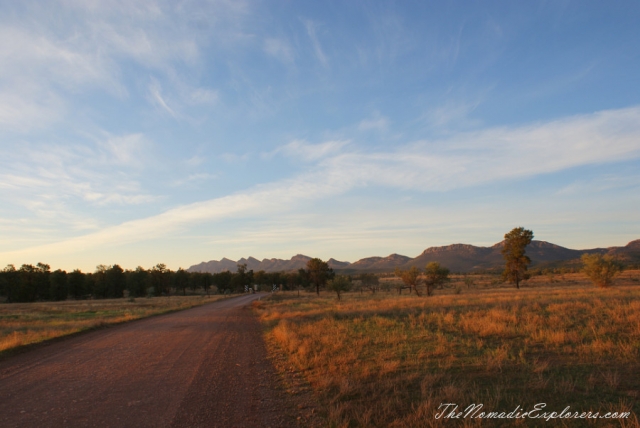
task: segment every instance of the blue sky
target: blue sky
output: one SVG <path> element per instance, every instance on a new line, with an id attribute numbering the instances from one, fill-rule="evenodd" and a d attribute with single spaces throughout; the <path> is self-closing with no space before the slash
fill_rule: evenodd
<path id="1" fill-rule="evenodd" d="M 0 1 L 0 212 L 0 264 L 46 263 L 55 268 L 93 270 L 97 264 L 118 264 L 129 269 L 163 262 L 174 269 L 221 257 L 288 258 L 297 254 L 351 261 L 395 252 L 414 257 L 427 247 L 457 243 L 492 245 L 514 226 L 528 227 L 537 238 L 572 248 L 622 245 L 640 237 L 640 12 L 639 2 L 541 1 L 537 2 L 241 1 Z"/>

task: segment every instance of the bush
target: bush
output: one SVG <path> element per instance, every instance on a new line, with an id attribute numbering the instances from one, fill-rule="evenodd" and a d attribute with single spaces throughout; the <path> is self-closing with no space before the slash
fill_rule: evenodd
<path id="1" fill-rule="evenodd" d="M 602 288 L 609 287 L 612 283 L 614 277 L 623 270 L 622 264 L 612 257 L 608 255 L 592 254 L 584 254 L 581 259 L 583 263 L 583 272 L 598 286 Z"/>

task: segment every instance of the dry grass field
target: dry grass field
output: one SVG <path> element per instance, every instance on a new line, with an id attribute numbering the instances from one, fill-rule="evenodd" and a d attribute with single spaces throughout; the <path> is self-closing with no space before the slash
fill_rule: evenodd
<path id="1" fill-rule="evenodd" d="M 172 296 L 164 297 L 125 299 L 89 300 L 50 302 L 0 304 L 0 355 L 21 346 L 32 344 L 59 337 L 112 324 L 120 323 L 159 314 L 188 308 L 217 300 L 224 296 Z"/>
<path id="2" fill-rule="evenodd" d="M 640 401 L 640 272 L 631 270 L 615 281 L 615 287 L 607 289 L 594 288 L 581 274 L 567 275 L 563 278 L 536 277 L 520 290 L 480 281 L 469 289 L 460 282 L 429 297 L 390 293 L 365 294 L 347 293 L 339 303 L 328 291 L 319 297 L 306 293 L 302 296 L 284 293 L 254 305 L 266 328 L 270 352 L 288 360 L 288 369 L 300 372 L 306 378 L 331 427 L 373 426 L 386 427 L 467 426 L 639 426 Z M 469 405 L 482 403 L 486 411 L 530 410 L 538 403 L 546 403 L 545 411 L 561 412 L 567 405 L 572 412 L 632 412 L 627 419 L 615 420 L 555 419 L 547 422 L 543 419 L 496 420 L 461 418 L 456 421 L 435 418 L 441 403 L 456 403 L 463 409 Z"/>

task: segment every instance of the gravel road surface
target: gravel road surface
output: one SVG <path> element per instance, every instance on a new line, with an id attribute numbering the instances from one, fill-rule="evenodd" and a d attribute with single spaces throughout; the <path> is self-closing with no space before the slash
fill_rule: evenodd
<path id="1" fill-rule="evenodd" d="M 133 322 L 77 336 L 10 357 L 0 362 L 0 427 L 284 427 L 297 425 L 285 393 L 279 388 L 275 370 L 268 360 L 259 325 L 248 305 L 261 295 L 249 295 L 220 301 L 183 311 Z"/>

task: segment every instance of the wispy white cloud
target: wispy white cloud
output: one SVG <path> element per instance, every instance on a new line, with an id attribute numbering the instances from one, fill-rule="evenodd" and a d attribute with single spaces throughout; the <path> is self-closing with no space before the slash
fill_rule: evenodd
<path id="1" fill-rule="evenodd" d="M 473 126 L 477 127 L 482 123 L 478 120 L 470 119 L 469 115 L 480 105 L 480 101 L 472 102 L 455 102 L 449 101 L 444 104 L 433 108 L 423 115 L 422 119 L 426 121 L 431 126 L 437 128 L 447 127 L 451 125 L 455 125 L 459 128 L 466 129 Z"/>
<path id="2" fill-rule="evenodd" d="M 201 182 L 211 180 L 217 178 L 217 175 L 213 174 L 205 173 L 193 173 L 195 174 L 190 174 L 186 177 L 180 179 L 174 180 L 171 184 L 172 187 L 180 187 L 189 184 Z"/>
<path id="3" fill-rule="evenodd" d="M 169 106 L 163 97 L 161 92 L 162 90 L 160 83 L 154 78 L 149 85 L 149 98 L 152 103 L 159 107 L 170 115 L 174 118 L 178 117 L 177 113 Z"/>
<path id="4" fill-rule="evenodd" d="M 294 140 L 289 143 L 279 147 L 271 152 L 263 154 L 263 157 L 270 158 L 278 154 L 283 154 L 294 159 L 309 162 L 313 162 L 331 155 L 335 155 L 344 147 L 350 143 L 346 140 L 332 140 L 317 144 L 312 144 L 302 140 Z"/>
<path id="5" fill-rule="evenodd" d="M 358 129 L 361 131 L 369 131 L 371 130 L 384 131 L 388 128 L 389 124 L 389 118 L 382 116 L 379 113 L 374 115 L 370 118 L 362 120 L 358 125 Z"/>
<path id="6" fill-rule="evenodd" d="M 184 161 L 184 164 L 190 167 L 196 167 L 200 165 L 205 162 L 205 158 L 199 155 L 195 155 Z"/>
<path id="7" fill-rule="evenodd" d="M 236 218 L 250 216 L 258 211 L 262 215 L 280 210 L 282 206 L 293 203 L 297 200 L 324 197 L 340 191 L 340 184 L 330 181 L 322 182 L 295 179 L 259 186 L 249 191 L 207 201 L 190 204 L 169 210 L 159 215 L 139 220 L 129 221 L 119 225 L 105 228 L 100 231 L 55 243 L 22 250 L 0 253 L 0 257 L 8 259 L 20 258 L 29 253 L 44 254 L 54 251 L 58 253 L 72 253 L 99 245 L 125 244 L 158 237 L 160 233 L 164 234 L 173 232 L 186 225 L 207 221 L 223 220 L 232 216 Z"/>
<path id="8" fill-rule="evenodd" d="M 555 192 L 555 195 L 566 196 L 586 195 L 590 194 L 615 191 L 626 190 L 636 191 L 637 194 L 640 189 L 640 174 L 634 173 L 635 174 L 621 176 L 617 175 L 607 175 L 601 176 L 596 179 L 578 179 L 571 183 L 562 187 Z"/>
<path id="9" fill-rule="evenodd" d="M 513 128 L 505 127 L 458 134 L 446 140 L 418 142 L 387 153 L 345 153 L 323 161 L 328 171 L 341 175 L 344 182 L 362 183 L 429 191 L 441 191 L 500 180 L 531 176 L 548 173 L 583 165 L 625 160 L 640 157 L 640 106 L 573 117 L 562 120 Z"/>
<path id="10" fill-rule="evenodd" d="M 0 188 L 9 189 L 34 188 L 43 188 L 48 187 L 52 184 L 48 180 L 41 178 L 32 177 L 28 176 L 23 176 L 10 173 L 6 173 L 1 175 L 2 179 L 0 182 Z"/>
<path id="11" fill-rule="evenodd" d="M 286 65 L 290 66 L 294 63 L 294 59 L 293 50 L 289 43 L 284 40 L 275 38 L 267 38 L 264 43 L 264 51 L 269 55 L 277 59 Z"/>
<path id="12" fill-rule="evenodd" d="M 219 155 L 217 157 L 227 163 L 232 164 L 245 162 L 249 160 L 252 156 L 252 153 L 236 154 L 238 153 L 223 153 Z"/>
<path id="13" fill-rule="evenodd" d="M 313 21 L 309 20 L 303 21 L 309 37 L 312 43 L 314 50 L 315 55 L 317 59 L 325 68 L 329 66 L 329 61 L 323 50 L 316 33 L 316 25 Z"/>
<path id="14" fill-rule="evenodd" d="M 11 42 L 2 44 L 0 48 L 0 60 L 4 64 L 0 73 L 0 78 L 13 81 L 29 81 L 32 85 L 41 84 L 57 83 L 70 90 L 89 83 L 99 82 L 105 85 L 118 85 L 114 78 L 114 64 L 98 50 L 93 50 L 82 48 L 78 45 L 77 39 L 52 35 L 42 28 L 20 28 L 15 25 L 0 25 L 0 37 Z"/>
<path id="15" fill-rule="evenodd" d="M 436 192 L 503 180 L 507 180 L 559 171 L 578 166 L 640 158 L 640 106 L 568 118 L 564 120 L 510 128 L 494 128 L 476 132 L 461 134 L 444 141 L 424 142 L 407 145 L 388 152 L 365 153 L 358 151 L 346 151 L 344 142 L 329 142 L 318 145 L 297 142 L 289 143 L 283 151 L 317 162 L 313 168 L 293 178 L 253 187 L 246 191 L 223 197 L 173 208 L 161 214 L 112 226 L 98 232 L 52 244 L 0 255 L 6 258 L 30 252 L 73 252 L 90 247 L 137 242 L 158 237 L 159 233 L 171 233 L 198 223 L 216 222 L 232 218 L 267 218 L 275 213 L 285 212 L 308 201 L 335 197 L 357 188 L 374 187 L 400 188 L 423 192 Z"/>
<path id="16" fill-rule="evenodd" d="M 219 100 L 218 91 L 210 89 L 204 88 L 197 88 L 190 91 L 187 101 L 191 104 L 197 105 L 208 104 L 214 104 Z"/>
<path id="17" fill-rule="evenodd" d="M 28 94 L 24 92 L 6 90 L 0 92 L 0 124 L 3 129 L 8 129 L 23 132 L 36 128 L 41 128 L 46 127 L 60 119 L 66 110 L 63 101 L 54 94 L 50 93 L 46 94 L 37 92 Z"/>
<path id="18" fill-rule="evenodd" d="M 83 51 L 71 46 L 73 41 L 59 39 L 43 32 L 40 28 L 18 28 L 14 25 L 4 25 L 0 20 L 0 39 L 8 42 L 0 45 L 0 84 L 3 88 L 0 95 L 0 122 L 5 128 L 23 132 L 48 126 L 64 117 L 69 103 L 65 94 L 77 93 L 90 85 L 99 85 L 108 92 L 118 95 L 126 92 L 121 84 L 117 81 L 113 63 L 102 55 L 99 50 Z"/>
<path id="19" fill-rule="evenodd" d="M 0 122 L 5 128 L 24 132 L 36 127 L 43 127 L 66 117 L 78 94 L 97 90 L 122 99 L 128 97 L 131 83 L 122 64 L 133 62 L 138 67 L 160 76 L 171 76 L 174 69 L 183 65 L 196 68 L 201 61 L 201 52 L 207 36 L 216 36 L 217 45 L 233 46 L 237 41 L 249 8 L 245 1 L 221 1 L 196 3 L 187 5 L 163 0 L 139 2 L 113 1 L 106 2 L 66 0 L 45 3 L 27 0 L 18 4 L 0 8 L 0 56 Z M 180 95 L 179 99 L 186 104 L 213 104 L 218 100 L 217 90 L 197 87 Z M 163 111 L 175 116 L 178 112 L 167 99 L 159 84 L 152 84 L 148 94 Z M 178 81 L 175 90 L 166 91 L 171 94 L 183 91 Z M 183 75 L 169 80 L 188 79 Z"/>
<path id="20" fill-rule="evenodd" d="M 145 137 L 142 133 L 135 133 L 119 136 L 108 136 L 106 139 L 98 141 L 98 146 L 103 149 L 103 160 L 107 163 L 112 163 L 117 165 L 140 166 L 143 164 L 143 160 L 147 157 L 152 145 Z"/>
<path id="21" fill-rule="evenodd" d="M 134 176 L 150 158 L 144 154 L 153 146 L 141 133 L 117 136 L 106 135 L 91 145 L 65 146 L 45 144 L 41 145 L 24 145 L 18 148 L 8 147 L 1 151 L 0 189 L 4 198 L 13 204 L 22 205 L 38 216 L 48 216 L 52 210 L 60 209 L 69 210 L 68 205 L 75 201 L 84 201 L 98 205 L 123 204 L 142 204 L 158 198 L 143 191 Z"/>

